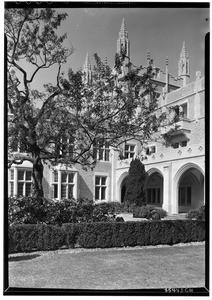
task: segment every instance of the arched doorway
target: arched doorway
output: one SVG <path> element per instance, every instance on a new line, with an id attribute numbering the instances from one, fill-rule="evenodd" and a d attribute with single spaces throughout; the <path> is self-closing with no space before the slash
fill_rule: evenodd
<path id="1" fill-rule="evenodd" d="M 121 184 L 121 188 L 120 186 L 121 190 L 121 203 L 125 202 L 124 201 L 124 199 L 126 192 L 126 185 L 127 175 L 123 180 Z"/>
<path id="2" fill-rule="evenodd" d="M 180 176 L 177 188 L 178 211 L 179 213 L 183 213 L 187 212 L 191 209 L 194 209 L 199 207 L 204 204 L 204 177 L 201 171 L 195 167 L 191 167 L 184 171 L 182 175 Z"/>
<path id="3" fill-rule="evenodd" d="M 163 201 L 163 179 L 162 175 L 158 172 L 154 172 L 147 178 L 146 187 L 146 201 L 148 205 L 162 207 Z"/>

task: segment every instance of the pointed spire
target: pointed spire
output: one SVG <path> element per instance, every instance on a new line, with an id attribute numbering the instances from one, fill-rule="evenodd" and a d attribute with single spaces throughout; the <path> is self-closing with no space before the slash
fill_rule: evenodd
<path id="1" fill-rule="evenodd" d="M 186 44 L 184 40 L 181 53 L 180 57 L 183 58 L 188 58 L 188 53 L 186 48 Z"/>
<path id="2" fill-rule="evenodd" d="M 190 64 L 188 56 L 188 52 L 187 52 L 185 40 L 183 43 L 182 50 L 180 55 L 180 59 L 178 63 L 178 76 L 183 79 L 183 85 L 186 86 L 184 85 L 188 84 L 190 76 Z"/>
<path id="3" fill-rule="evenodd" d="M 119 34 L 119 36 L 117 42 L 117 53 L 120 54 L 124 51 L 127 57 L 128 56 L 129 58 L 130 54 L 130 42 L 128 38 L 128 33 L 126 27 L 125 20 L 123 17 L 121 27 Z"/>
<path id="4" fill-rule="evenodd" d="M 123 17 L 120 31 L 120 35 L 121 35 L 128 38 L 128 33 L 126 27 L 125 20 Z"/>
<path id="5" fill-rule="evenodd" d="M 168 66 L 169 64 L 168 57 L 166 57 L 166 85 L 165 89 L 166 93 L 169 93 L 169 77 Z"/>
<path id="6" fill-rule="evenodd" d="M 83 71 L 87 70 L 91 70 L 91 66 L 89 56 L 87 52 L 86 57 L 83 69 L 85 70 Z"/>
<path id="7" fill-rule="evenodd" d="M 88 84 L 91 82 L 92 77 L 92 73 L 90 61 L 88 53 L 87 52 L 85 62 L 83 67 L 84 77 L 84 81 L 87 85 Z"/>

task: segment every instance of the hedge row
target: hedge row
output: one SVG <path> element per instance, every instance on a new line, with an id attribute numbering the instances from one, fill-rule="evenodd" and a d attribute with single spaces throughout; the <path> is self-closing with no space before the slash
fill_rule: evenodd
<path id="1" fill-rule="evenodd" d="M 99 248 L 121 247 L 128 246 L 142 246 L 164 244 L 172 245 L 174 244 L 201 241 L 205 240 L 205 221 L 189 220 L 165 220 L 163 221 L 126 222 L 100 223 L 85 223 L 63 224 L 63 226 L 47 225 L 32 225 L 28 224 L 24 225 L 14 225 L 9 228 L 9 252 L 23 252 L 37 250 L 42 250 L 42 251 L 59 249 L 63 246 L 68 247 Z"/>

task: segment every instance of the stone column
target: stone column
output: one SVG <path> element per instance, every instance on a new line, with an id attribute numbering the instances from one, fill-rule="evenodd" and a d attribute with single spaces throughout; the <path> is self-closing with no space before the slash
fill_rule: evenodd
<path id="1" fill-rule="evenodd" d="M 168 214 L 172 214 L 172 206 L 171 199 L 172 195 L 171 190 L 172 185 L 171 178 L 171 163 L 170 163 L 164 166 L 163 190 L 163 204 L 162 208 L 167 211 Z"/>
<path id="2" fill-rule="evenodd" d="M 114 148 L 112 147 L 110 147 L 111 161 L 111 193 L 109 201 L 115 201 L 119 199 L 116 199 L 116 171 L 115 167 L 116 169 L 116 154 L 117 154 Z"/>

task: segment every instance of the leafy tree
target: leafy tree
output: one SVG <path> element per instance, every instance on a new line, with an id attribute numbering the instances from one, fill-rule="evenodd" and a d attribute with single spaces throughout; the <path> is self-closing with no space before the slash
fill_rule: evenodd
<path id="1" fill-rule="evenodd" d="M 145 189 L 144 187 L 146 176 L 145 168 L 143 164 L 140 160 L 136 158 L 130 162 L 129 174 L 126 180 L 126 193 L 124 198 L 124 202 L 126 202 L 129 204 L 133 204 L 136 206 L 141 206 L 146 204 Z"/>
<path id="2" fill-rule="evenodd" d="M 95 65 L 92 82 L 86 83 L 84 79 L 84 75 L 81 71 L 73 72 L 70 68 L 67 78 L 61 72 L 61 67 L 66 61 L 68 56 L 72 54 L 74 48 L 68 49 L 63 45 L 67 35 L 58 36 L 56 31 L 67 15 L 59 13 L 52 9 L 35 9 L 7 9 L 5 13 L 5 32 L 7 40 L 7 67 L 8 79 L 7 98 L 10 115 L 8 130 L 9 167 L 13 164 L 21 164 L 25 161 L 30 161 L 33 166 L 32 176 L 33 176 L 32 197 L 43 196 L 43 190 L 42 183 L 44 163 L 50 162 L 52 164 L 62 163 L 68 166 L 78 163 L 85 167 L 94 167 L 97 162 L 96 152 L 101 145 L 105 143 L 117 148 L 125 141 L 132 139 L 138 140 L 142 146 L 154 133 L 158 133 L 160 127 L 169 124 L 165 112 L 161 112 L 158 105 L 155 87 L 152 83 L 152 68 L 151 63 L 146 71 L 142 71 L 142 67 L 134 67 L 130 62 L 128 66 L 129 72 L 123 75 L 122 68 L 125 62 L 125 56 L 116 54 L 115 65 L 113 69 L 103 63 L 96 53 L 94 57 Z M 49 69 L 50 73 L 52 65 L 58 65 L 58 71 L 55 75 L 56 85 L 46 83 L 44 92 L 32 88 L 33 81 L 42 69 Z M 17 144 L 22 151 L 14 152 Z"/>

